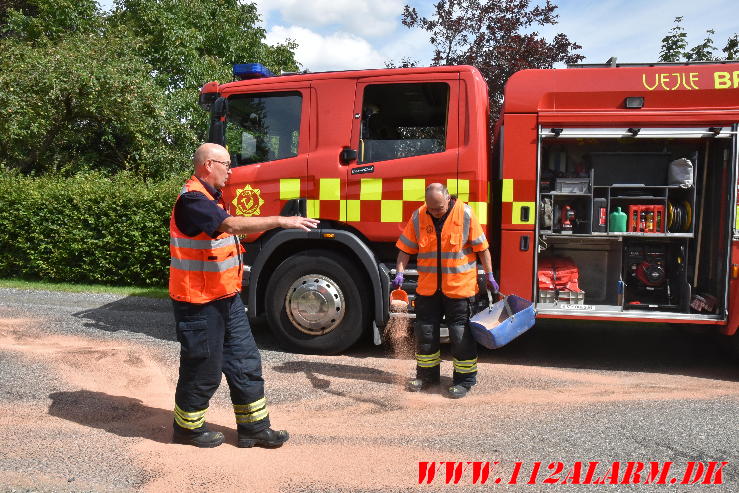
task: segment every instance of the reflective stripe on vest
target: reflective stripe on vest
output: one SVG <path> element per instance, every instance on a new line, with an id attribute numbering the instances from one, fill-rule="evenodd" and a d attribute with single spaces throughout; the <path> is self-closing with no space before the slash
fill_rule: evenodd
<path id="1" fill-rule="evenodd" d="M 444 295 L 453 298 L 465 298 L 473 296 L 477 293 L 477 255 L 472 249 L 469 239 L 471 224 L 471 208 L 458 199 L 444 223 L 441 233 L 441 245 L 437 245 L 436 229 L 425 205 L 415 211 L 411 219 L 414 229 L 418 234 L 417 271 L 419 275 L 416 293 L 425 296 L 433 295 L 437 291 L 438 274 L 441 273 L 441 290 Z"/>
<path id="2" fill-rule="evenodd" d="M 461 266 L 447 267 L 442 266 L 441 269 L 442 274 L 448 274 L 463 273 L 475 268 L 477 261 L 473 261 L 468 263 Z M 436 274 L 438 272 L 436 266 L 417 266 L 417 271 L 419 272 Z"/>
<path id="3" fill-rule="evenodd" d="M 472 254 L 472 248 L 466 248 L 458 252 L 441 252 L 441 259 L 463 259 L 467 255 Z M 437 258 L 437 251 L 435 250 L 417 254 L 417 259 L 433 259 Z"/>
<path id="4" fill-rule="evenodd" d="M 404 235 L 401 234 L 399 238 L 400 241 L 407 246 L 412 249 L 416 249 L 418 248 L 418 244 L 412 241 Z"/>
<path id="5" fill-rule="evenodd" d="M 462 245 L 466 245 L 468 241 L 469 237 L 470 226 L 471 220 L 471 208 L 466 204 L 464 204 L 464 209 L 463 230 Z"/>
<path id="6" fill-rule="evenodd" d="M 420 238 L 420 231 L 419 214 L 420 208 L 416 210 L 413 213 L 411 220 L 412 220 L 415 232 L 415 236 L 417 240 Z"/>
<path id="7" fill-rule="evenodd" d="M 234 236 L 230 236 L 219 240 L 198 240 L 189 238 L 173 237 L 170 238 L 170 245 L 177 247 L 201 250 L 210 250 L 225 247 L 234 244 Z"/>
<path id="8" fill-rule="evenodd" d="M 224 272 L 240 264 L 240 259 L 235 256 L 219 262 L 215 261 L 202 261 L 182 259 L 175 258 L 171 258 L 171 267 L 180 270 L 198 272 Z"/>

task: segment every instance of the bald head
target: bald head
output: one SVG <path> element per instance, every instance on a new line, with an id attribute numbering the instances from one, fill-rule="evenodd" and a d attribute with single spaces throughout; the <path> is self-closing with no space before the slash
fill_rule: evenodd
<path id="1" fill-rule="evenodd" d="M 432 197 L 436 197 L 449 198 L 449 193 L 447 188 L 443 184 L 439 183 L 432 183 L 426 187 L 425 194 L 426 198 Z"/>
<path id="2" fill-rule="evenodd" d="M 434 217 L 439 218 L 443 216 L 448 210 L 450 199 L 449 193 L 446 187 L 440 183 L 432 183 L 426 188 L 425 195 L 425 200 L 428 212 Z"/>
<path id="3" fill-rule="evenodd" d="M 205 143 L 198 147 L 193 156 L 194 174 L 199 178 L 215 188 L 220 189 L 224 187 L 231 173 L 230 166 L 231 159 L 229 153 L 226 148 L 220 145 L 211 143 Z"/>
<path id="4" fill-rule="evenodd" d="M 196 169 L 205 164 L 208 159 L 216 159 L 224 161 L 230 161 L 230 157 L 227 150 L 222 145 L 211 143 L 204 143 L 197 148 L 193 157 L 193 164 Z"/>

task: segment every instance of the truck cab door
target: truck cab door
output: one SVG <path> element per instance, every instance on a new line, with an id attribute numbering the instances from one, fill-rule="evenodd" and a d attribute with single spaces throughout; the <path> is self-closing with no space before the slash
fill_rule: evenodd
<path id="1" fill-rule="evenodd" d="M 306 180 L 307 216 L 322 220 L 322 227 L 328 227 L 333 223 L 346 221 L 346 167 L 340 160 L 342 151 L 350 146 L 353 110 L 357 79 L 349 77 L 332 77 L 330 78 L 319 78 L 311 82 L 311 117 L 307 181 Z"/>
<path id="2" fill-rule="evenodd" d="M 351 136 L 351 148 L 357 151 L 357 160 L 346 165 L 346 183 L 345 220 L 373 241 L 395 242 L 414 210 L 423 204 L 426 186 L 436 181 L 448 186 L 451 193 L 457 193 L 457 175 L 459 148 L 459 74 L 453 71 L 433 74 L 415 74 L 369 77 L 357 80 Z M 468 190 L 463 190 L 459 197 L 468 201 Z"/>

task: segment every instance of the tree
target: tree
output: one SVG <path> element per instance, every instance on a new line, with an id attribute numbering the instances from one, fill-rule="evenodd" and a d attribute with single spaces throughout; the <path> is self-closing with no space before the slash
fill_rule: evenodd
<path id="1" fill-rule="evenodd" d="M 662 62 L 677 62 L 733 60 L 739 58 L 739 36 L 735 34 L 727 40 L 726 46 L 722 50 L 725 54 L 724 59 L 716 55 L 717 48 L 714 44 L 713 36 L 715 35 L 715 29 L 707 29 L 705 38 L 700 44 L 688 49 L 687 34 L 681 25 L 684 17 L 676 17 L 674 21 L 675 25 L 671 28 L 667 36 L 663 37 L 661 47 L 659 60 Z"/>
<path id="2" fill-rule="evenodd" d="M 0 105 L 4 115 L 0 122 L 0 162 L 4 168 L 17 169 L 26 174 L 54 172 L 69 174 L 88 169 L 102 170 L 110 173 L 129 169 L 144 178 L 158 178 L 173 172 L 184 164 L 196 143 L 195 136 L 168 107 L 169 101 L 150 76 L 151 67 L 132 53 L 136 45 L 136 39 L 86 34 L 71 36 L 55 44 L 37 44 L 7 39 L 0 41 L 0 84 L 4 89 L 0 93 Z"/>
<path id="3" fill-rule="evenodd" d="M 706 36 L 703 42 L 692 48 L 684 55 L 687 61 L 694 61 L 698 60 L 707 61 L 711 61 L 716 59 L 714 54 L 717 48 L 714 46 L 712 37 L 716 31 L 712 29 L 708 29 L 706 32 Z"/>
<path id="4" fill-rule="evenodd" d="M 727 40 L 727 45 L 721 50 L 726 54 L 725 57 L 726 60 L 735 60 L 739 59 L 739 35 L 735 34 Z"/>
<path id="5" fill-rule="evenodd" d="M 669 34 L 662 39 L 662 43 L 659 60 L 662 62 L 678 62 L 683 55 L 687 46 L 687 34 L 680 24 L 684 17 L 676 17 L 674 21 L 676 25 L 670 30 Z"/>
<path id="6" fill-rule="evenodd" d="M 386 68 L 409 68 L 418 66 L 419 60 L 409 57 L 402 57 L 398 63 L 391 59 L 385 61 Z"/>
<path id="7" fill-rule="evenodd" d="M 197 106 L 198 90 L 204 83 L 213 80 L 224 82 L 232 80 L 232 67 L 233 63 L 256 62 L 264 64 L 275 73 L 282 71 L 294 71 L 298 69 L 293 52 L 296 46 L 292 43 L 271 46 L 264 42 L 266 33 L 258 24 L 259 19 L 255 4 L 231 0 L 116 0 L 116 7 L 110 19 L 112 25 L 126 30 L 142 41 L 139 53 L 153 68 L 152 75 L 172 101 L 179 117 L 192 128 L 200 140 L 206 137 L 207 115 Z"/>
<path id="8" fill-rule="evenodd" d="M 70 34 L 89 33 L 101 28 L 103 18 L 98 5 L 95 0 L 7 0 L 0 8 L 0 31 L 3 37 L 12 37 L 31 42 L 56 40 Z"/>
<path id="9" fill-rule="evenodd" d="M 231 64 L 248 61 L 264 63 L 274 71 L 297 69 L 292 44 L 268 45 L 254 5 L 235 0 L 117 0 L 115 10 L 109 14 L 101 12 L 95 0 L 0 0 L 0 61 L 4 70 L 0 73 L 0 109 L 4 115 L 0 123 L 0 167 L 18 169 L 27 174 L 55 171 L 70 174 L 87 169 L 108 171 L 131 170 L 146 178 L 157 178 L 189 166 L 189 156 L 196 145 L 205 138 L 208 116 L 197 104 L 199 88 L 207 81 L 231 81 Z"/>
<path id="10" fill-rule="evenodd" d="M 583 56 L 574 52 L 582 47 L 570 41 L 565 34 L 559 33 L 549 42 L 533 29 L 538 26 L 553 25 L 557 23 L 556 6 L 547 0 L 543 6 L 536 5 L 531 8 L 529 0 L 509 0 L 504 2 L 493 0 L 440 0 L 434 7 L 434 14 L 429 18 L 420 16 L 415 8 L 405 5 L 402 21 L 407 28 L 420 28 L 429 32 L 434 51 L 431 65 L 474 65 L 482 74 L 488 83 L 491 109 L 491 124 L 497 117 L 501 108 L 505 82 L 514 72 L 529 68 L 551 68 L 557 63 L 575 63 L 582 60 Z"/>

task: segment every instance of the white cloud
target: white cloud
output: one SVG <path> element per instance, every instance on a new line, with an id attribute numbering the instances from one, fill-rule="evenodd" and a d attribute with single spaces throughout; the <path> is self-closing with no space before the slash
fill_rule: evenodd
<path id="1" fill-rule="evenodd" d="M 403 27 L 401 31 L 378 48 L 382 54 L 384 60 L 391 60 L 398 64 L 404 58 L 409 58 L 418 61 L 418 66 L 425 66 L 429 65 L 433 54 L 433 47 L 430 43 L 429 38 L 429 33 L 419 29 L 408 29 Z"/>
<path id="2" fill-rule="evenodd" d="M 257 5 L 265 20 L 271 16 L 271 11 L 277 11 L 284 23 L 318 30 L 322 28 L 333 26 L 337 30 L 355 34 L 362 37 L 379 38 L 391 34 L 400 26 L 399 18 L 406 0 L 258 0 Z"/>
<path id="3" fill-rule="evenodd" d="M 306 69 L 313 71 L 342 70 L 374 68 L 380 68 L 384 67 L 385 58 L 373 48 L 371 44 L 364 39 L 351 34 L 339 32 L 326 35 L 322 35 L 303 27 L 295 26 L 273 26 L 267 33 L 266 43 L 273 44 L 282 42 L 290 38 L 299 44 L 295 52 L 297 61 Z"/>

